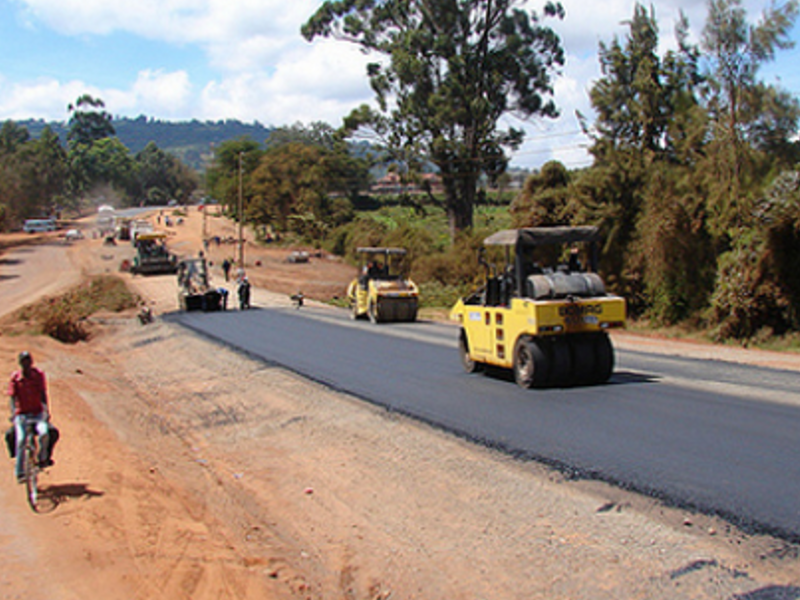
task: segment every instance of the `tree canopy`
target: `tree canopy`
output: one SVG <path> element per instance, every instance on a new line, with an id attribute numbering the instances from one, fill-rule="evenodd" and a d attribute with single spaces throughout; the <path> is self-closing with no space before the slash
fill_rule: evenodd
<path id="1" fill-rule="evenodd" d="M 69 125 L 68 141 L 71 149 L 80 144 L 90 145 L 94 142 L 105 138 L 114 136 L 115 132 L 110 114 L 103 110 L 106 104 L 100 99 L 95 99 L 91 95 L 85 94 L 77 99 L 76 103 L 68 105 L 68 110 L 71 114 Z"/>
<path id="2" fill-rule="evenodd" d="M 689 22 L 683 15 L 677 24 L 675 49 L 661 54 L 655 11 L 636 4 L 625 35 L 600 44 L 599 57 L 602 73 L 589 92 L 597 119 L 583 124 L 591 139 L 594 165 L 567 178 L 554 165 L 546 165 L 538 176 L 531 178 L 513 208 L 518 223 L 563 222 L 600 225 L 606 237 L 602 266 L 608 285 L 628 299 L 630 312 L 665 324 L 692 320 L 716 327 L 720 337 L 753 337 L 761 331 L 780 332 L 797 327 L 798 288 L 790 254 L 800 251 L 796 233 L 800 228 L 796 210 L 799 145 L 796 139 L 800 108 L 797 98 L 759 79 L 759 70 L 778 50 L 791 46 L 788 34 L 798 15 L 797 0 L 771 7 L 751 26 L 739 0 L 709 0 L 707 20 L 698 46 L 691 43 Z"/>
<path id="3" fill-rule="evenodd" d="M 517 8 L 515 0 L 467 0 L 457 3 L 447 0 L 327 0 L 301 29 L 305 38 L 332 37 L 357 44 L 366 51 L 382 56 L 383 62 L 370 63 L 367 73 L 384 119 L 362 110 L 360 126 L 371 124 L 388 131 L 389 148 L 400 156 L 423 156 L 438 168 L 445 190 L 445 203 L 452 233 L 472 227 L 477 184 L 482 173 L 494 178 L 505 170 L 508 162 L 504 151 L 518 148 L 524 136 L 520 129 L 498 127 L 501 116 L 511 113 L 520 118 L 555 117 L 558 113 L 552 98 L 552 78 L 564 61 L 564 52 L 556 32 L 543 24 L 537 14 Z M 562 5 L 547 2 L 544 17 L 564 17 Z"/>
<path id="4" fill-rule="evenodd" d="M 32 138 L 27 128 L 9 119 L 0 125 L 0 225 L 4 228 L 19 226 L 24 219 L 55 215 L 63 209 L 91 202 L 90 198 L 95 187 L 111 188 L 117 195 L 119 205 L 161 204 L 173 198 L 185 203 L 198 185 L 198 176 L 178 160 L 152 144 L 135 156 L 116 136 L 102 101 L 87 95 L 79 98 L 75 105 L 70 105 L 71 116 L 67 149 L 63 146 L 59 137 L 48 125 L 40 129 L 38 138 Z"/>

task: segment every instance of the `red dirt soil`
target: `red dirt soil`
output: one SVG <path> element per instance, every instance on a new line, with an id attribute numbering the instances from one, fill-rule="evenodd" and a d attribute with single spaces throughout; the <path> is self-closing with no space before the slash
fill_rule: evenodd
<path id="1" fill-rule="evenodd" d="M 54 465 L 43 478 L 46 498 L 41 514 L 31 512 L 7 462 L 0 484 L 0 599 L 113 599 L 420 599 L 725 598 L 772 589 L 791 589 L 800 579 L 797 550 L 776 539 L 748 536 L 717 520 L 664 507 L 655 501 L 596 483 L 570 482 L 536 464 L 516 461 L 324 388 L 278 368 L 262 364 L 160 320 L 142 327 L 133 312 L 94 316 L 91 341 L 69 346 L 44 337 L 0 335 L 0 370 L 11 374 L 18 350 L 28 348 L 49 377 L 53 419 L 63 433 Z M 247 275 L 257 284 L 257 303 L 289 304 L 288 294 L 301 290 L 309 297 L 341 296 L 355 269 L 329 257 L 298 265 L 285 262 L 289 250 L 246 246 Z M 62 248 L 79 274 L 114 272 L 132 252 L 128 244 L 105 248 L 99 239 L 87 239 Z M 177 308 L 174 277 L 144 278 L 121 274 L 160 315 Z M 181 226 L 173 228 L 172 249 L 197 254 L 203 220 L 193 211 Z M 686 353 L 716 351 L 691 344 L 669 348 L 669 342 L 621 335 L 614 343 L 648 345 L 648 349 Z M 236 244 L 210 245 L 216 283 L 224 282 L 219 267 L 225 256 L 236 257 Z M 236 236 L 232 225 L 215 218 L 206 224 L 209 235 Z M 33 285 L 42 287 L 54 277 L 45 263 Z M 778 361 L 780 356 L 758 354 L 759 360 Z M 732 352 L 734 361 L 753 356 Z"/>

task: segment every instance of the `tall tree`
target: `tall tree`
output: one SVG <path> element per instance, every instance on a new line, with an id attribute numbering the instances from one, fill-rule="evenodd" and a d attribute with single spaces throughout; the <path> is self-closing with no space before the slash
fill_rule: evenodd
<path id="1" fill-rule="evenodd" d="M 768 102 L 773 104 L 786 102 L 778 112 L 784 114 L 791 113 L 793 103 L 795 125 L 797 118 L 797 99 L 770 94 L 768 86 L 759 86 L 758 74 L 761 67 L 773 59 L 777 50 L 795 46 L 789 35 L 798 15 L 798 0 L 789 0 L 781 6 L 773 4 L 763 13 L 760 21 L 750 25 L 741 0 L 709 0 L 709 11 L 702 38 L 702 45 L 707 57 L 709 70 L 707 103 L 715 128 L 714 135 L 715 145 L 711 147 L 715 160 L 712 168 L 719 183 L 713 195 L 714 226 L 719 235 L 725 235 L 729 228 L 741 225 L 740 217 L 750 212 L 747 203 L 752 197 L 751 190 L 743 189 L 747 179 L 752 180 L 752 173 L 747 169 L 751 151 L 764 141 L 756 138 L 764 132 L 765 121 L 759 117 L 759 107 Z M 786 127 L 770 128 L 773 133 Z"/>
<path id="2" fill-rule="evenodd" d="M 86 94 L 77 99 L 76 103 L 68 105 L 68 109 L 71 114 L 67 136 L 68 142 L 69 188 L 70 195 L 75 199 L 79 198 L 95 184 L 104 183 L 95 159 L 91 154 L 92 146 L 97 142 L 115 135 L 111 114 L 101 109 L 105 106 L 102 100 L 96 99 Z"/>
<path id="3" fill-rule="evenodd" d="M 644 202 L 643 195 L 649 164 L 664 157 L 664 132 L 667 125 L 668 106 L 664 86 L 661 59 L 657 52 L 659 38 L 655 14 L 637 3 L 632 19 L 628 23 L 628 34 L 621 40 L 617 37 L 609 44 L 601 43 L 599 53 L 602 76 L 590 89 L 590 97 L 597 116 L 593 130 L 583 127 L 593 140 L 591 151 L 595 158 L 595 166 L 576 181 L 576 189 L 583 203 L 582 219 L 603 227 L 606 241 L 605 254 L 609 283 L 628 297 L 638 296 L 630 283 L 640 277 L 629 272 L 631 245 L 635 237 L 636 224 Z"/>
<path id="4" fill-rule="evenodd" d="M 515 8 L 515 0 L 466 0 L 457 3 L 450 0 L 327 0 L 301 29 L 308 41 L 320 36 L 337 38 L 357 44 L 366 51 L 381 54 L 385 62 L 369 64 L 367 72 L 382 112 L 387 115 L 392 145 L 399 149 L 420 149 L 438 168 L 444 185 L 447 211 L 452 234 L 472 226 L 477 183 L 482 174 L 499 175 L 508 165 L 504 150 L 517 148 L 524 137 L 521 129 L 500 130 L 499 119 L 510 112 L 521 118 L 558 116 L 554 101 L 545 99 L 553 93 L 552 76 L 565 60 L 559 37 L 534 14 Z M 546 3 L 544 16 L 564 18 L 561 4 Z"/>
<path id="5" fill-rule="evenodd" d="M 24 219 L 52 215 L 63 200 L 67 172 L 66 155 L 57 137 L 48 126 L 43 129 L 38 139 L 30 139 L 27 129 L 8 121 L 0 130 L 0 203 L 6 207 L 4 213 L 12 225 L 17 224 Z"/>
<path id="6" fill-rule="evenodd" d="M 610 284 L 627 296 L 633 313 L 648 311 L 657 319 L 671 321 L 683 318 L 706 298 L 713 281 L 704 268 L 689 268 L 682 262 L 686 256 L 709 258 L 703 219 L 702 193 L 694 189 L 693 173 L 704 156 L 704 145 L 707 139 L 706 114 L 699 102 L 699 87 L 703 81 L 699 69 L 699 50 L 688 43 L 688 23 L 683 14 L 676 29 L 677 49 L 660 56 L 658 52 L 659 39 L 655 13 L 637 4 L 624 39 L 601 45 L 599 54 L 603 76 L 591 89 L 591 99 L 598 116 L 592 132 L 595 166 L 578 178 L 573 189 L 584 204 L 578 219 L 600 225 L 606 233 L 605 264 Z M 710 260 L 700 261 L 691 266 L 702 267 L 713 263 L 713 255 Z"/>
<path id="7" fill-rule="evenodd" d="M 178 159 L 159 148 L 154 142 L 149 142 L 145 148 L 136 155 L 133 164 L 133 175 L 129 189 L 130 196 L 134 203 L 152 205 L 165 203 L 172 199 L 176 199 L 182 203 L 186 203 L 197 186 L 197 177 Z"/>
<path id="8" fill-rule="evenodd" d="M 346 175 L 338 180 L 347 182 L 346 188 L 339 190 L 346 193 L 351 200 L 355 200 L 360 193 L 368 189 L 370 184 L 369 164 L 367 159 L 355 155 L 357 148 L 349 146 L 341 129 L 337 130 L 325 122 L 316 122 L 307 126 L 297 123 L 289 127 L 280 127 L 273 129 L 265 143 L 267 152 L 284 145 L 291 144 L 301 144 L 321 149 L 337 156 L 337 165 L 346 171 Z"/>
<path id="9" fill-rule="evenodd" d="M 562 163 L 555 161 L 550 161 L 542 166 L 540 171 L 528 177 L 522 190 L 510 207 L 514 227 L 527 227 L 561 225 L 569 225 L 574 217 L 574 207 L 570 201 L 571 197 L 570 182 L 570 173 Z"/>
<path id="10" fill-rule="evenodd" d="M 248 210 L 248 217 L 257 223 L 274 225 L 283 232 L 290 228 L 290 218 L 295 218 L 305 229 L 339 225 L 350 216 L 352 209 L 348 202 L 334 199 L 332 193 L 346 191 L 349 185 L 350 166 L 348 157 L 321 147 L 294 142 L 266 150 L 252 176 L 252 200 Z"/>
<path id="11" fill-rule="evenodd" d="M 31 193 L 42 200 L 44 205 L 42 214 L 52 214 L 59 205 L 64 202 L 68 177 L 67 154 L 58 137 L 47 125 L 41 133 L 38 139 L 30 144 L 31 177 L 35 182 L 35 188 Z"/>
<path id="12" fill-rule="evenodd" d="M 5 121 L 0 129 L 0 154 L 11 154 L 15 152 L 25 143 L 30 139 L 29 131 L 24 127 L 11 120 Z"/>
<path id="13" fill-rule="evenodd" d="M 91 95 L 85 94 L 77 99 L 76 103 L 68 105 L 68 110 L 71 114 L 69 124 L 68 141 L 70 148 L 80 144 L 90 145 L 94 142 L 115 135 L 115 130 L 112 123 L 112 115 L 104 110 L 105 104 L 101 99 L 95 99 Z"/>
<path id="14" fill-rule="evenodd" d="M 96 182 L 109 183 L 116 191 L 123 192 L 134 174 L 134 167 L 133 160 L 127 147 L 117 138 L 106 137 L 95 141 L 89 146 L 86 157 L 91 170 L 92 179 Z"/>
<path id="15" fill-rule="evenodd" d="M 612 150 L 620 145 L 635 149 L 650 156 L 661 148 L 662 135 L 667 122 L 665 97 L 661 79 L 661 60 L 657 53 L 658 31 L 654 12 L 648 13 L 642 5 L 636 4 L 633 17 L 628 23 L 629 31 L 624 44 L 616 37 L 610 45 L 601 42 L 599 56 L 603 77 L 595 83 L 590 92 L 592 104 L 598 114 L 596 125 L 599 135 L 608 144 L 599 144 L 594 153 L 608 148 Z"/>
<path id="16" fill-rule="evenodd" d="M 216 149 L 213 166 L 206 171 L 206 187 L 209 194 L 223 205 L 228 214 L 238 218 L 238 205 L 241 192 L 244 212 L 250 203 L 251 191 L 249 183 L 251 173 L 255 170 L 264 151 L 257 142 L 247 137 L 237 139 L 224 142 Z"/>

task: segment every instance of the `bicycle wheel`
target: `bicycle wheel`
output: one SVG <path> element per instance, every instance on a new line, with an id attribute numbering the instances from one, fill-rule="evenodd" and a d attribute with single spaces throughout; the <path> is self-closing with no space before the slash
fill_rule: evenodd
<path id="1" fill-rule="evenodd" d="M 29 433 L 25 443 L 23 459 L 23 470 L 24 474 L 27 500 L 30 506 L 35 512 L 38 511 L 38 498 L 39 494 L 38 485 L 38 477 L 39 469 L 37 461 L 36 443 L 32 440 L 32 435 Z"/>

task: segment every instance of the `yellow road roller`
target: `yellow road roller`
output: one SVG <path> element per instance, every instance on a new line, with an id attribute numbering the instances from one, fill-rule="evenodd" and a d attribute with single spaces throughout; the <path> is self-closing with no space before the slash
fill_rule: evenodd
<path id="1" fill-rule="evenodd" d="M 361 274 L 349 284 L 347 294 L 351 309 L 351 314 L 354 319 L 367 318 L 374 323 L 401 322 L 412 322 L 416 320 L 418 308 L 419 293 L 417 285 L 407 277 L 406 250 L 402 248 L 384 247 L 358 247 L 357 252 L 361 258 Z"/>
<path id="2" fill-rule="evenodd" d="M 595 384 L 607 381 L 613 372 L 615 354 L 607 331 L 625 326 L 626 304 L 623 298 L 607 293 L 603 282 L 597 271 L 597 257 L 600 234 L 596 227 L 541 227 L 500 231 L 485 239 L 479 259 L 486 272 L 484 285 L 472 294 L 459 300 L 451 311 L 451 318 L 460 324 L 459 349 L 463 366 L 467 372 L 475 372 L 490 366 L 512 370 L 517 383 L 525 388 Z"/>

